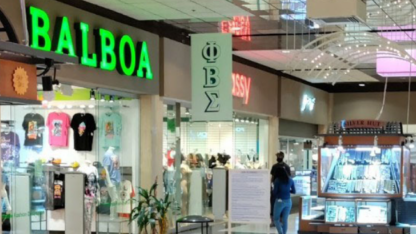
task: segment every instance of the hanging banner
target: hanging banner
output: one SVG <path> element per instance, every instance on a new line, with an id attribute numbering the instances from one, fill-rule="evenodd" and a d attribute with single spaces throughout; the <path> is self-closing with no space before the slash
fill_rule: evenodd
<path id="1" fill-rule="evenodd" d="M 232 65 L 232 38 L 230 34 L 211 33 L 213 34 L 196 34 L 191 36 L 192 93 L 192 121 L 232 121 L 233 114 L 232 91 Z"/>

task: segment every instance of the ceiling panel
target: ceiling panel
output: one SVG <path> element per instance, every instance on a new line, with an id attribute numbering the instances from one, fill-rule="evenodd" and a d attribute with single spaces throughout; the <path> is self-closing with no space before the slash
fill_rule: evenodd
<path id="1" fill-rule="evenodd" d="M 138 20 L 162 20 L 185 19 L 194 19 L 215 18 L 226 17 L 231 18 L 236 15 L 245 16 L 253 16 L 253 14 L 230 2 L 225 0 L 85 0 L 85 1 L 113 10 L 122 14 L 127 15 Z M 132 12 L 132 8 L 141 10 L 135 14 Z"/>

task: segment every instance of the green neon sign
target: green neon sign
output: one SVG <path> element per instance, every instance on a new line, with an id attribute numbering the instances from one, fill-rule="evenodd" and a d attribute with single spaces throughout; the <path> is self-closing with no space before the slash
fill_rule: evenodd
<path id="1" fill-rule="evenodd" d="M 90 25 L 84 22 L 75 23 L 73 28 L 70 27 L 69 19 L 66 17 L 58 17 L 55 22 L 55 25 L 52 38 L 50 35 L 51 24 L 49 15 L 41 9 L 32 6 L 28 8 L 28 20 L 30 40 L 30 46 L 35 49 L 46 51 L 52 51 L 59 54 L 65 54 L 72 57 L 78 57 L 80 64 L 84 66 L 93 67 L 108 71 L 116 70 L 121 74 L 128 76 L 135 76 L 152 80 L 154 78 L 151 65 L 147 43 L 145 41 L 134 43 L 132 39 L 129 35 L 123 35 L 117 39 L 112 32 L 103 28 L 90 30 Z M 89 39 L 90 31 L 94 31 L 95 43 L 95 49 L 94 53 L 90 53 L 90 44 Z M 75 45 L 73 39 L 73 31 L 75 31 Z"/>

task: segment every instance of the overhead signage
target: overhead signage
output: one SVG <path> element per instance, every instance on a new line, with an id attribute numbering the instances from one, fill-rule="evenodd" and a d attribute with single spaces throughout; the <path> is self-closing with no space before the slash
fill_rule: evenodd
<path id="1" fill-rule="evenodd" d="M 38 50 L 54 52 L 58 54 L 64 54 L 73 57 L 78 57 L 80 65 L 97 68 L 107 71 L 112 71 L 116 70 L 121 74 L 128 76 L 135 76 L 148 79 L 153 79 L 153 76 L 147 43 L 143 41 L 134 42 L 131 36 L 125 34 L 117 37 L 110 31 L 103 28 L 94 28 L 86 22 L 78 22 L 71 26 L 68 17 L 57 17 L 53 29 L 49 15 L 42 9 L 31 6 L 28 9 L 28 20 L 30 44 L 31 47 Z M 89 36 L 92 32 L 95 37 L 95 52 L 90 54 L 89 41 Z M 52 29 L 53 37 L 49 36 Z"/>
<path id="2" fill-rule="evenodd" d="M 387 122 L 375 120 L 345 120 L 347 121 L 343 121 L 343 127 L 346 128 L 381 128 L 385 126 Z"/>
<path id="3" fill-rule="evenodd" d="M 246 106 L 249 102 L 251 91 L 251 78 L 241 74 L 235 73 L 232 74 L 232 79 L 233 83 L 232 92 L 233 96 L 244 99 L 243 100 L 243 102 Z"/>
<path id="4" fill-rule="evenodd" d="M 222 21 L 221 24 L 221 32 L 224 33 L 231 33 L 235 35 L 241 36 L 240 38 L 243 40 L 247 41 L 251 41 L 251 29 L 250 20 L 249 16 L 234 16 L 232 21 Z"/>
<path id="5" fill-rule="evenodd" d="M 317 99 L 313 97 L 305 94 L 302 99 L 301 108 L 301 112 L 303 112 L 307 111 L 312 112 L 314 109 L 315 104 L 316 100 Z"/>
<path id="6" fill-rule="evenodd" d="M 232 39 L 230 34 L 210 33 L 212 34 L 195 34 L 191 36 L 191 56 L 192 78 L 192 117 L 193 121 L 232 121 L 233 115 L 232 95 L 230 91 L 232 88 L 232 62 Z"/>

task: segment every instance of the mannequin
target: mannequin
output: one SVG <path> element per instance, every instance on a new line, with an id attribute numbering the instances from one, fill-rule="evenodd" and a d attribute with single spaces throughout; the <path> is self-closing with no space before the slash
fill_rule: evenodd
<path id="1" fill-rule="evenodd" d="M 86 223 L 85 234 L 91 234 L 91 227 L 93 215 L 95 208 L 100 202 L 100 197 L 98 181 L 98 172 L 96 167 L 92 166 L 92 161 L 86 160 L 84 164 L 77 171 L 84 173 L 86 177 L 85 184 L 85 193 L 84 197 L 85 207 L 85 213 Z"/>
<path id="2" fill-rule="evenodd" d="M 183 160 L 181 166 L 181 180 L 182 200 L 182 215 L 188 215 L 189 192 L 190 182 L 189 184 L 190 178 L 190 174 L 193 172 L 187 164 L 186 160 Z"/>
<path id="3" fill-rule="evenodd" d="M 117 186 L 121 183 L 121 177 L 120 168 L 119 157 L 114 153 L 115 148 L 111 146 L 110 146 L 106 152 L 105 152 L 103 160 L 103 165 L 106 169 L 110 178 L 111 182 Z"/>

